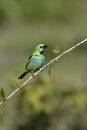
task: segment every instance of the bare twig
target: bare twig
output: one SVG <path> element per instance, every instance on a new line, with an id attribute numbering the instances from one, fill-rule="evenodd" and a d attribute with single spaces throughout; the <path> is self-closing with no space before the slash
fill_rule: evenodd
<path id="1" fill-rule="evenodd" d="M 74 46 L 63 52 L 55 58 L 50 61 L 36 72 L 35 74 L 34 72 L 34 76 L 32 76 L 22 84 L 8 96 L 7 95 L 6 100 L 8 100 L 20 90 L 24 87 L 35 77 L 42 71 L 46 68 L 53 63 L 57 61 L 64 55 L 68 53 L 77 47 L 86 42 L 87 42 L 87 39 L 84 39 L 84 40 L 74 45 Z M 1 106 L 3 103 L 3 101 L 1 101 L 0 104 Z"/>

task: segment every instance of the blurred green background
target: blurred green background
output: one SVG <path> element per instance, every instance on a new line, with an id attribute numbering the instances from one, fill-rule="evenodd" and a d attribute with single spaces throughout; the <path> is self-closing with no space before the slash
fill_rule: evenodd
<path id="1" fill-rule="evenodd" d="M 29 75 L 22 80 L 18 80 L 17 78 L 24 70 L 27 60 L 27 59 L 32 52 L 35 46 L 39 43 L 46 43 L 49 47 L 45 54 L 46 58 L 46 63 L 56 56 L 58 56 L 52 52 L 52 49 L 57 46 L 61 48 L 63 51 L 74 45 L 87 37 L 87 0 L 65 0 L 67 1 L 61 0 L 43 0 L 45 1 L 39 0 L 0 0 L 0 87 L 4 89 L 6 97 L 28 78 Z M 34 80 L 23 89 L 19 92 L 6 103 L 5 108 L 3 112 L 3 120 L 0 124 L 0 130 L 87 130 L 87 47 L 86 43 L 64 56 L 56 63 L 52 65 L 51 70 L 51 77 L 48 73 L 49 68 L 48 68 L 37 76 Z"/>

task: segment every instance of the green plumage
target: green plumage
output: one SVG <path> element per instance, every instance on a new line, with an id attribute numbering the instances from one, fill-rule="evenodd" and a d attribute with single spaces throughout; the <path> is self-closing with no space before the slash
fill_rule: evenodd
<path id="1" fill-rule="evenodd" d="M 25 72 L 23 74 L 18 77 L 18 79 L 22 79 L 23 78 L 30 72 L 32 73 L 38 70 L 38 68 L 39 70 L 42 65 L 43 65 L 44 61 L 45 58 L 43 54 L 45 49 L 47 48 L 47 45 L 43 44 L 38 44 L 40 45 L 37 45 L 34 51 L 30 57 L 29 56 L 27 64 L 25 68 Z"/>

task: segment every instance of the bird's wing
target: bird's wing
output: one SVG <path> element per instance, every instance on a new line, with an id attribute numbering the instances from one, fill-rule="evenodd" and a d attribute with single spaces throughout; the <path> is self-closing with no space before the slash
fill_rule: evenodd
<path id="1" fill-rule="evenodd" d="M 25 69 L 27 69 L 27 67 L 31 60 L 32 56 L 31 54 L 28 59 L 28 61 L 26 65 Z"/>
<path id="2" fill-rule="evenodd" d="M 28 59 L 29 61 L 31 59 L 32 55 L 30 55 Z"/>

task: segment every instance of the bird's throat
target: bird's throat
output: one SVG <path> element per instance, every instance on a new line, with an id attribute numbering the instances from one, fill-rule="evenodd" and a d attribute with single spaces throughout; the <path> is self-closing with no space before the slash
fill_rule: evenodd
<path id="1" fill-rule="evenodd" d="M 43 54 L 44 51 L 41 51 L 40 54 Z"/>

